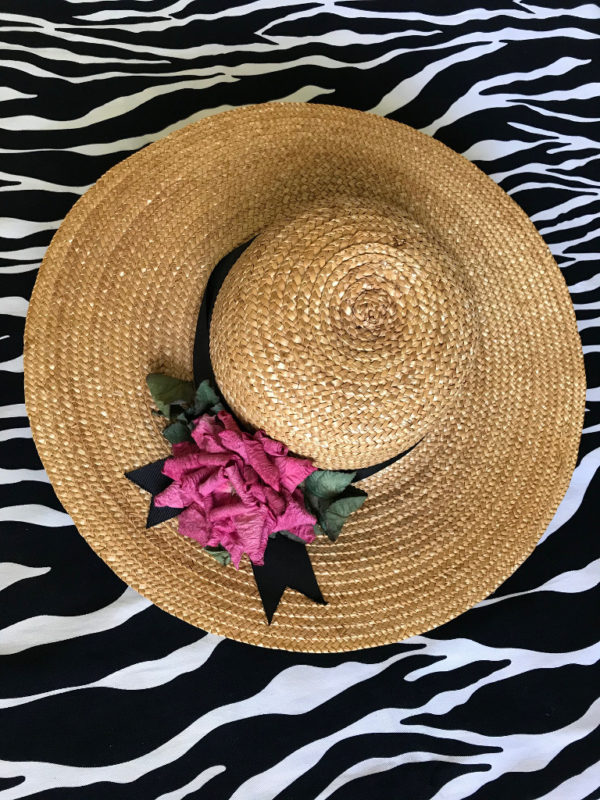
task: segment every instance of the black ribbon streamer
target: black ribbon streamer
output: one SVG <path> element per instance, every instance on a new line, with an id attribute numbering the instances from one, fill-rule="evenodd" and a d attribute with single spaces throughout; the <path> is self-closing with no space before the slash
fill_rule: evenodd
<path id="1" fill-rule="evenodd" d="M 291 540 L 286 537 L 279 535 L 269 539 L 264 556 L 264 566 L 252 565 L 254 576 L 269 625 L 286 588 L 290 588 L 298 591 L 313 601 L 323 605 L 327 604 L 318 585 L 305 544 Z"/>
<path id="2" fill-rule="evenodd" d="M 184 510 L 180 508 L 162 507 L 155 506 L 155 496 L 166 489 L 173 481 L 169 478 L 161 473 L 166 460 L 166 457 L 129 472 L 125 473 L 126 477 L 138 486 L 152 495 L 146 525 L 147 529 L 175 517 Z"/>
<path id="3" fill-rule="evenodd" d="M 263 566 L 252 565 L 255 580 L 269 625 L 286 588 L 294 589 L 315 602 L 326 605 L 315 576 L 305 544 L 282 536 L 276 536 L 269 539 L 265 552 Z M 193 360 L 194 378 L 196 385 L 207 378 L 217 387 L 210 357 L 209 341 L 212 312 L 219 291 L 229 271 L 252 240 L 250 240 L 224 257 L 213 270 L 208 280 L 199 312 L 195 336 Z M 126 473 L 127 478 L 152 496 L 146 524 L 147 529 L 176 516 L 184 509 L 156 507 L 154 500 L 156 495 L 163 491 L 173 481 L 161 473 L 166 459 L 162 459 Z M 353 482 L 358 482 L 393 464 L 413 449 L 407 450 L 384 462 L 357 470 Z"/>

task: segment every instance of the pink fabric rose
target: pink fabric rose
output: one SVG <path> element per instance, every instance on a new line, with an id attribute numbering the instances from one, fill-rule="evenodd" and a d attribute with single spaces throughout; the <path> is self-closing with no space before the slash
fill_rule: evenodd
<path id="1" fill-rule="evenodd" d="M 263 565 L 265 551 L 270 533 L 287 530 L 308 543 L 313 541 L 316 518 L 305 509 L 303 493 L 297 486 L 316 469 L 309 460 L 288 456 L 288 448 L 259 431 L 252 435 L 240 430 L 234 418 L 228 412 L 222 411 L 215 416 L 206 414 L 195 420 L 192 432 L 193 441 L 173 445 L 173 456 L 166 460 L 163 473 L 174 481 L 155 498 L 155 505 L 184 509 L 179 516 L 179 533 L 199 541 L 203 546 L 223 546 L 230 554 L 233 563 L 237 569 L 244 552 L 257 565 Z"/>

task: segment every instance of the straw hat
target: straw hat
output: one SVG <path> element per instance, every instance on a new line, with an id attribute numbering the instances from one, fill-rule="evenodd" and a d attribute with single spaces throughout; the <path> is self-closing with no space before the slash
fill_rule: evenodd
<path id="1" fill-rule="evenodd" d="M 527 556 L 555 513 L 574 468 L 584 409 L 585 383 L 580 343 L 567 287 L 550 253 L 526 215 L 491 179 L 443 144 L 404 125 L 357 111 L 322 105 L 265 104 L 213 116 L 178 131 L 115 166 L 76 203 L 52 241 L 34 289 L 25 334 L 26 401 L 36 444 L 59 498 L 88 542 L 121 578 L 165 610 L 203 629 L 253 644 L 302 651 L 343 651 L 390 643 L 442 624 L 490 594 Z M 206 283 L 215 264 L 234 248 L 254 237 L 225 280 L 214 307 L 209 348 L 219 388 L 238 417 L 324 468 L 349 469 L 381 462 L 416 444 L 407 455 L 361 483 L 369 499 L 349 520 L 336 544 L 320 539 L 307 548 L 327 606 L 287 590 L 271 626 L 266 623 L 247 559 L 238 571 L 213 562 L 194 541 L 178 535 L 176 519 L 145 530 L 148 496 L 124 478 L 126 471 L 170 454 L 144 381 L 150 371 L 191 379 L 195 326 Z"/>

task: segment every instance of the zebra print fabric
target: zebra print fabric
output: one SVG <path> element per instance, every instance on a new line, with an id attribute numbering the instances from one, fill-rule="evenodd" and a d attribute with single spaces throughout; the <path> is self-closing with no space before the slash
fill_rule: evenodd
<path id="1" fill-rule="evenodd" d="M 453 0 L 22 0 L 1 3 L 0 174 L 0 654 L 0 799 L 97 800 L 358 800 L 366 797 L 429 800 L 591 800 L 600 797 L 599 602 L 600 554 L 596 502 L 600 456 L 600 276 L 597 266 L 600 216 L 599 7 L 595 3 L 542 0 L 481 0 L 472 7 Z M 588 408 L 578 465 L 565 500 L 534 554 L 493 596 L 448 625 L 397 645 L 341 655 L 305 655 L 263 650 L 210 636 L 162 612 L 128 588 L 92 553 L 57 502 L 34 449 L 23 400 L 22 334 L 27 307 L 39 262 L 56 228 L 76 199 L 107 169 L 135 150 L 196 119 L 243 104 L 270 100 L 324 102 L 355 107 L 406 122 L 444 141 L 490 174 L 532 217 L 564 272 L 577 313 L 589 377 Z"/>

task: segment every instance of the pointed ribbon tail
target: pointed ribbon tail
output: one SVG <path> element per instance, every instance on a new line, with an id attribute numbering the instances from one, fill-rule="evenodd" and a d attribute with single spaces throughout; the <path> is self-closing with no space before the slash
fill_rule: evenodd
<path id="1" fill-rule="evenodd" d="M 303 543 L 294 541 L 283 536 L 277 536 L 269 540 L 264 556 L 264 566 L 252 565 L 255 579 L 269 625 L 270 624 L 286 587 L 296 590 L 315 602 L 323 605 L 327 604 L 318 585 L 306 547 Z"/>
<path id="2" fill-rule="evenodd" d="M 165 507 L 157 507 L 155 504 L 155 496 L 164 490 L 172 483 L 171 479 L 163 474 L 162 471 L 166 458 L 164 458 L 132 471 L 125 473 L 125 477 L 145 491 L 149 492 L 152 496 L 145 528 L 149 528 L 175 517 L 184 509 Z"/>

